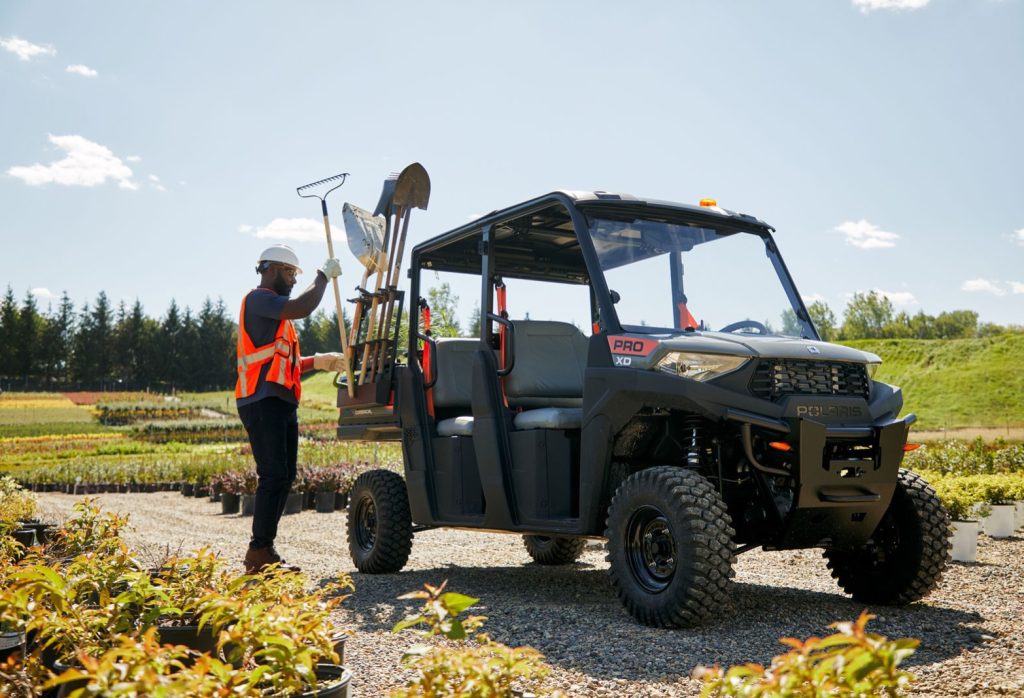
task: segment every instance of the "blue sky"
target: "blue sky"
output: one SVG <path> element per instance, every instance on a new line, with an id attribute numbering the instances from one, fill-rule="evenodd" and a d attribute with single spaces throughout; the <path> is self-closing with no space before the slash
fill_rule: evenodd
<path id="1" fill-rule="evenodd" d="M 140 300 L 150 316 L 162 316 L 172 298 L 196 310 L 208 295 L 235 308 L 243 292 L 255 284 L 254 259 L 272 241 L 293 244 L 311 275 L 327 253 L 316 203 L 296 197 L 295 186 L 347 170 L 353 176 L 330 200 L 345 289 L 356 285 L 362 269 L 346 248 L 340 227 L 342 201 L 373 208 L 384 176 L 415 160 L 425 164 L 434 183 L 429 209 L 413 213 L 410 246 L 488 211 L 556 189 L 601 189 L 688 203 L 715 196 L 722 206 L 756 215 L 776 227 L 782 251 L 805 299 L 824 299 L 839 315 L 853 292 L 882 291 L 907 312 L 973 309 L 987 322 L 1024 323 L 1024 0 L 820 0 L 708 2 L 108 2 L 4 0 L 0 8 L 0 286 L 35 293 L 43 309 L 66 289 L 78 307 L 104 290 L 114 302 Z M 465 319 L 476 292 L 460 288 Z"/>

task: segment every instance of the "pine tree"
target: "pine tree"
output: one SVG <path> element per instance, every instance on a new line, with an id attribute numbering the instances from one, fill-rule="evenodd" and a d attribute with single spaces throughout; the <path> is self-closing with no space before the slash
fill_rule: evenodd
<path id="1" fill-rule="evenodd" d="M 0 390 L 7 384 L 4 379 L 9 379 L 14 376 L 16 341 L 18 322 L 18 308 L 12 287 L 8 285 L 6 293 L 0 303 Z"/>

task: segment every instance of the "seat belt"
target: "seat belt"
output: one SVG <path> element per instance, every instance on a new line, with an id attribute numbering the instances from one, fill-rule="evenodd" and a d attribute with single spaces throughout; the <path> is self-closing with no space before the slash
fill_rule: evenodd
<path id="1" fill-rule="evenodd" d="M 425 383 L 430 384 L 433 378 L 431 355 L 432 349 L 430 342 L 424 342 L 423 351 L 422 371 Z M 424 298 L 420 298 L 419 303 L 421 315 L 421 324 L 424 335 L 431 336 L 431 315 L 429 306 Z M 435 414 L 433 396 L 433 387 L 426 388 L 426 401 L 428 414 L 433 418 Z"/>
<path id="2" fill-rule="evenodd" d="M 507 289 L 501 277 L 495 277 L 495 286 L 497 301 L 497 307 L 498 315 L 505 319 L 509 318 L 507 307 Z M 506 366 L 507 340 L 507 329 L 505 325 L 499 324 L 499 356 L 500 366 L 503 370 Z M 506 408 L 508 407 L 508 400 L 505 388 L 505 376 L 500 377 L 500 388 L 503 401 Z"/>

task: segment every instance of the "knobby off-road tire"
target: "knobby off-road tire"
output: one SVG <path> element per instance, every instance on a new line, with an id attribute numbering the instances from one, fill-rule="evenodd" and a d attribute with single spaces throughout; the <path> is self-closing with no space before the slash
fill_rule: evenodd
<path id="1" fill-rule="evenodd" d="M 731 579 L 734 575 L 733 530 L 724 502 L 710 482 L 696 472 L 672 466 L 658 466 L 635 473 L 622 483 L 612 499 L 607 518 L 608 556 L 612 584 L 629 613 L 642 623 L 657 627 L 691 627 L 708 622 L 730 607 Z"/>
<path id="2" fill-rule="evenodd" d="M 351 491 L 347 527 L 349 549 L 354 564 L 360 572 L 371 574 L 393 573 L 402 569 L 410 555 L 413 536 L 407 490 L 404 479 L 395 472 L 384 470 L 370 470 L 358 477 Z"/>
<path id="3" fill-rule="evenodd" d="M 881 520 L 869 544 L 852 551 L 825 550 L 824 555 L 832 575 L 843 589 L 859 602 L 901 606 L 921 599 L 938 584 L 950 558 L 950 531 L 949 516 L 932 488 L 916 474 L 901 468 L 897 486 L 889 508 Z"/>
<path id="4" fill-rule="evenodd" d="M 542 565 L 565 565 L 573 562 L 581 556 L 585 547 L 586 539 L 578 537 L 524 535 L 523 540 L 527 551 L 534 561 Z"/>

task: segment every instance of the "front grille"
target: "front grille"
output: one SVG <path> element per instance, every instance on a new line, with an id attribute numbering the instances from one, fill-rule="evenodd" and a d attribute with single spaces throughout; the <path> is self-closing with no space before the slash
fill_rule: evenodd
<path id="1" fill-rule="evenodd" d="M 788 395 L 831 395 L 869 398 L 870 386 L 865 365 L 859 363 L 803 360 L 761 359 L 758 364 L 750 383 L 750 390 L 758 398 L 776 401 Z"/>

